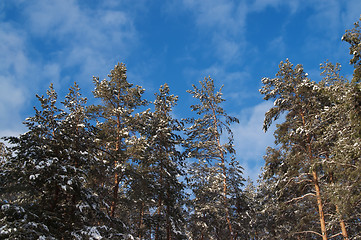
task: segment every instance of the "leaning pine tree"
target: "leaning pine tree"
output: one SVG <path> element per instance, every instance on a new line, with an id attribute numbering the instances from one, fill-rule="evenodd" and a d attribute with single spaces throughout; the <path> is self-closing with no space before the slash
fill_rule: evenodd
<path id="1" fill-rule="evenodd" d="M 274 184 L 273 188 L 277 197 L 277 201 L 280 205 L 279 211 L 283 212 L 282 216 L 289 216 L 289 219 L 299 219 L 295 222 L 290 221 L 285 225 L 283 236 L 288 237 L 302 235 L 310 237 L 318 235 L 325 240 L 339 233 L 339 228 L 334 222 L 331 216 L 335 212 L 334 207 L 329 201 L 326 191 L 330 183 L 328 169 L 324 163 L 330 148 L 330 142 L 324 141 L 324 137 L 328 132 L 329 122 L 323 113 L 325 109 L 329 108 L 330 100 L 323 86 L 311 81 L 300 64 L 294 67 L 288 60 L 280 63 L 280 70 L 273 79 L 265 78 L 262 81 L 264 85 L 260 91 L 264 96 L 265 100 L 274 100 L 274 106 L 266 114 L 263 129 L 267 130 L 274 120 L 278 119 L 284 113 L 285 121 L 278 125 L 275 133 L 276 143 L 280 148 L 274 149 L 269 149 L 265 157 L 266 163 L 264 175 L 265 180 Z M 315 228 L 317 221 L 321 229 L 321 233 Z M 335 222 L 343 223 L 342 217 Z M 314 214 L 317 210 L 318 214 L 318 221 Z M 346 239 L 347 235 L 343 230 L 343 234 Z"/>

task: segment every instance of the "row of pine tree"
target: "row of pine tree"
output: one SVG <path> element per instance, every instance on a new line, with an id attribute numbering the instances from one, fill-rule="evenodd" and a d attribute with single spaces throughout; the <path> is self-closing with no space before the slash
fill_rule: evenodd
<path id="1" fill-rule="evenodd" d="M 39 103 L 34 115 L 24 121 L 28 131 L 18 137 L 6 137 L 7 147 L 1 143 L 0 174 L 0 239 L 193 239 L 207 240 L 216 239 L 361 239 L 361 28 L 357 22 L 354 28 L 346 32 L 342 39 L 350 44 L 351 62 L 355 68 L 352 79 L 348 80 L 340 74 L 340 64 L 322 63 L 322 80 L 318 82 L 310 81 L 301 64 L 295 66 L 288 60 L 280 63 L 276 77 L 262 79 L 263 87 L 259 90 L 266 100 L 273 100 L 275 105 L 266 112 L 263 128 L 266 132 L 276 119 L 275 147 L 267 149 L 264 166 L 258 183 L 254 185 L 250 182 L 245 186 L 242 169 L 235 155 L 231 125 L 238 122 L 237 118 L 228 115 L 222 107 L 223 95 L 209 76 L 187 91 L 196 101 L 189 109 L 195 114 L 193 118 L 176 119 L 172 113 L 178 99 L 165 83 L 155 95 L 153 101 L 145 100 L 143 96 L 145 90 L 128 82 L 125 64 L 117 64 L 106 79 L 93 78 L 95 87 L 93 94 L 100 104 L 90 105 L 80 93 L 80 87 L 75 83 L 61 102 L 52 84 L 45 96 L 37 96 Z"/>

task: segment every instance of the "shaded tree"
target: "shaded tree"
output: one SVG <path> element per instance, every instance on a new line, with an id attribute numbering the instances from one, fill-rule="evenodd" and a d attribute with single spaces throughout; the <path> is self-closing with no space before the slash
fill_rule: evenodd
<path id="1" fill-rule="evenodd" d="M 79 87 L 75 84 L 70 90 L 63 104 L 67 111 L 57 107 L 57 95 L 51 84 L 46 96 L 37 96 L 41 106 L 40 110 L 35 107 L 35 116 L 26 119 L 27 132 L 19 137 L 13 137 L 7 138 L 12 145 L 12 156 L 1 171 L 7 177 L 3 187 L 10 193 L 2 204 L 1 218 L 4 224 L 1 233 L 4 238 L 16 238 L 27 235 L 30 239 L 44 237 L 51 239 L 68 238 L 78 238 L 100 236 L 115 236 L 116 232 L 102 223 L 108 224 L 106 215 L 100 210 L 97 195 L 87 185 L 90 169 L 96 163 L 91 147 L 92 137 L 84 110 L 85 99 L 79 96 Z"/>

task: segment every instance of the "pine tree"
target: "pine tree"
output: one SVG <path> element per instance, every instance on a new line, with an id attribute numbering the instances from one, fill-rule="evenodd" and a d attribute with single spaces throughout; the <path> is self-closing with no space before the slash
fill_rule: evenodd
<path id="1" fill-rule="evenodd" d="M 189 157 L 199 160 L 191 165 L 188 181 L 189 187 L 193 190 L 194 198 L 190 202 L 192 231 L 195 238 L 204 239 L 218 237 L 233 239 L 237 239 L 238 229 L 236 230 L 236 223 L 235 218 L 239 217 L 235 211 L 240 210 L 239 205 L 241 200 L 239 188 L 244 180 L 241 176 L 242 169 L 234 164 L 230 164 L 228 154 L 234 163 L 233 135 L 230 126 L 232 122 L 239 122 L 237 118 L 228 116 L 220 104 L 224 101 L 220 90 L 216 92 L 213 79 L 209 77 L 200 82 L 200 88 L 194 85 L 192 90 L 187 91 L 201 103 L 190 107 L 200 117 L 197 119 L 189 119 L 186 121 L 192 125 L 186 129 L 187 140 L 185 146 L 187 150 Z M 221 139 L 224 131 L 228 132 L 228 142 L 223 144 Z M 235 178 L 231 179 L 231 172 Z"/>
<path id="2" fill-rule="evenodd" d="M 99 154 L 99 158 L 106 163 L 103 175 L 104 179 L 98 184 L 103 186 L 103 191 L 102 195 L 107 203 L 107 207 L 111 217 L 117 216 L 117 206 L 119 202 L 119 197 L 122 193 L 118 190 L 123 187 L 121 182 L 126 181 L 126 176 L 127 172 L 132 171 L 131 166 L 131 155 L 128 151 L 135 135 L 134 128 L 137 124 L 133 114 L 136 108 L 146 104 L 142 97 L 144 90 L 140 86 L 135 86 L 127 81 L 126 69 L 125 65 L 121 63 L 116 65 L 108 76 L 109 80 L 105 79 L 101 81 L 96 77 L 94 77 L 95 90 L 93 92 L 95 98 L 99 98 L 103 103 L 100 105 L 94 105 L 89 108 L 89 112 L 94 116 L 97 122 L 97 138 Z M 121 210 L 118 213 L 121 214 Z"/>
<path id="3" fill-rule="evenodd" d="M 277 119 L 283 114 L 285 114 L 285 120 L 282 124 L 278 124 L 275 134 L 276 140 L 276 144 L 280 145 L 280 154 L 272 150 L 266 158 L 266 169 L 269 173 L 268 177 L 272 178 L 275 177 L 279 179 L 278 186 L 278 198 L 285 204 L 297 204 L 301 208 L 303 204 L 309 204 L 309 198 L 315 198 L 316 202 L 321 233 L 317 233 L 314 229 L 305 230 L 304 226 L 300 226 L 299 230 L 293 228 L 294 234 L 303 233 L 313 233 L 319 235 L 325 240 L 328 238 L 326 226 L 325 211 L 325 200 L 321 180 L 324 173 L 321 162 L 321 156 L 322 156 L 319 139 L 322 128 L 322 122 L 318 116 L 324 104 L 320 96 L 318 86 L 313 82 L 309 80 L 301 65 L 294 66 L 288 60 L 285 62 L 281 62 L 279 71 L 273 79 L 266 78 L 262 79 L 264 85 L 260 91 L 264 96 L 265 100 L 275 99 L 274 106 L 265 114 L 264 128 L 266 131 L 273 121 Z M 309 218 L 310 214 L 305 214 L 305 219 Z M 280 157 L 272 157 L 275 154 Z"/>
<path id="4" fill-rule="evenodd" d="M 178 97 L 170 94 L 169 86 L 165 84 L 159 89 L 159 93 L 155 94 L 156 98 L 154 102 L 155 111 L 152 113 L 147 131 L 148 133 L 147 150 L 150 154 L 147 157 L 151 164 L 155 185 L 154 189 L 155 193 L 154 199 L 157 203 L 155 215 L 155 239 L 179 239 L 184 238 L 184 222 L 182 214 L 182 210 L 184 197 L 184 184 L 179 180 L 184 174 L 182 168 L 184 164 L 182 156 L 178 149 L 182 139 L 177 133 L 181 130 L 181 126 L 179 122 L 172 117 L 172 109 L 176 104 Z"/>
<path id="5" fill-rule="evenodd" d="M 360 148 L 357 147 L 361 142 L 358 130 L 360 126 L 359 122 L 354 121 L 355 108 L 354 104 L 355 94 L 354 90 L 357 83 L 348 81 L 340 75 L 340 64 L 334 65 L 328 62 L 322 66 L 324 77 L 320 84 L 329 103 L 324 109 L 320 116 L 323 120 L 329 122 L 321 138 L 327 143 L 324 165 L 327 172 L 330 185 L 328 190 L 330 198 L 334 205 L 337 214 L 336 219 L 339 219 L 340 225 L 344 239 L 348 239 L 350 230 L 352 235 L 359 231 L 360 223 L 358 220 L 360 212 L 355 210 L 360 201 L 360 187 L 358 179 L 360 172 Z"/>
<path id="6" fill-rule="evenodd" d="M 63 104 L 68 108 L 69 112 L 57 107 L 57 95 L 51 84 L 46 96 L 37 96 L 41 104 L 41 110 L 35 109 L 35 116 L 28 118 L 25 123 L 29 131 L 19 137 L 13 137 L 7 138 L 12 145 L 12 156 L 5 166 L 5 173 L 7 180 L 4 185 L 6 189 L 12 191 L 2 207 L 1 218 L 5 222 L 1 233 L 4 237 L 16 239 L 21 236 L 27 236 L 34 239 L 43 237 L 51 239 L 92 237 L 99 236 L 103 231 L 112 232 L 107 226 L 100 225 L 107 217 L 99 210 L 97 195 L 87 185 L 87 180 L 90 168 L 95 164 L 91 146 L 92 141 L 84 113 L 84 105 L 86 100 L 80 97 L 76 83 L 70 90 L 69 94 Z"/>
<path id="7" fill-rule="evenodd" d="M 357 22 L 354 24 L 354 28 L 345 31 L 347 32 L 342 36 L 342 41 L 345 41 L 350 44 L 349 53 L 353 56 L 350 60 L 350 64 L 354 65 L 353 83 L 354 82 L 358 82 L 358 84 L 361 80 L 361 31 L 360 24 L 361 23 Z M 360 19 L 361 21 L 361 16 Z"/>
<path id="8" fill-rule="evenodd" d="M 355 238 L 360 237 L 360 221 L 361 212 L 356 210 L 360 209 L 360 203 L 361 203 L 359 191 L 358 191 L 361 187 L 356 183 L 360 182 L 358 177 L 361 173 L 360 149 L 361 133 L 361 57 L 361 34 L 360 23 L 356 22 L 353 29 L 347 30 L 342 39 L 350 44 L 350 53 L 354 57 L 349 61 L 354 67 L 354 74 L 346 95 L 342 102 L 341 106 L 347 107 L 345 109 L 339 108 L 340 112 L 347 114 L 348 124 L 343 124 L 342 133 L 346 134 L 347 138 L 340 138 L 338 151 L 341 157 L 348 161 L 351 166 L 346 173 L 349 178 L 350 190 L 348 193 L 352 193 L 353 196 L 350 195 L 348 204 L 355 207 L 356 211 L 350 209 L 349 213 L 352 213 L 350 219 L 350 230 L 355 237 Z"/>

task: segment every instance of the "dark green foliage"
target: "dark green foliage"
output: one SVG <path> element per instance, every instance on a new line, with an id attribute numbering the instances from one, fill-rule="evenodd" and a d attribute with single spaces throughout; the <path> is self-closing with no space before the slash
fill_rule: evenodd
<path id="1" fill-rule="evenodd" d="M 126 195 L 129 200 L 129 210 L 133 222 L 128 224 L 131 226 L 133 235 L 145 239 L 149 239 L 153 235 L 155 239 L 181 239 L 185 238 L 183 207 L 185 195 L 184 190 L 185 186 L 181 179 L 184 175 L 183 169 L 184 165 L 182 154 L 178 149 L 182 139 L 178 134 L 181 129 L 181 125 L 177 120 L 172 117 L 172 109 L 176 104 L 178 97 L 170 94 L 169 86 L 166 84 L 160 87 L 159 92 L 155 94 L 154 107 L 154 112 L 148 110 L 138 115 L 138 124 L 137 128 L 140 135 L 137 149 L 133 149 L 135 154 L 134 174 L 128 182 L 129 186 Z"/>
<path id="2" fill-rule="evenodd" d="M 35 114 L 24 122 L 29 131 L 19 136 L 5 138 L 7 145 L 0 142 L 0 239 L 7 239 L 194 239 L 359 239 L 361 231 L 361 89 L 360 26 L 357 22 L 353 29 L 347 31 L 342 39 L 350 44 L 351 62 L 355 68 L 352 80 L 348 80 L 341 75 L 340 64 L 325 63 L 321 65 L 323 79 L 319 82 L 310 81 L 301 64 L 295 66 L 288 60 L 280 63 L 278 72 L 275 77 L 262 79 L 263 86 L 260 91 L 266 100 L 273 100 L 275 105 L 266 112 L 263 128 L 266 132 L 275 121 L 279 121 L 274 132 L 276 146 L 268 148 L 264 157 L 265 165 L 257 187 L 250 182 L 244 187 L 243 168 L 236 159 L 233 141 L 232 124 L 239 122 L 237 118 L 229 116 L 223 108 L 222 87 L 217 91 L 213 78 L 206 78 L 188 92 L 199 102 L 190 108 L 196 117 L 180 121 L 174 117 L 173 110 L 178 100 L 177 96 L 171 94 L 167 83 L 160 87 L 152 103 L 143 99 L 144 89 L 128 82 L 125 64 L 117 64 L 105 80 L 93 79 L 96 89 L 92 92 L 100 104 L 87 106 L 87 100 L 81 96 L 79 86 L 75 83 L 69 90 L 63 101 L 58 101 L 58 96 L 51 84 L 46 96 L 37 96 L 40 107 L 34 108 Z M 150 109 L 141 109 L 151 103 Z"/>
<path id="3" fill-rule="evenodd" d="M 360 221 L 358 221 L 361 212 L 358 211 L 361 198 L 360 190 L 361 188 L 359 179 L 361 166 L 360 158 L 361 154 L 359 146 L 361 142 L 359 131 L 360 127 L 360 121 L 357 121 L 357 112 L 355 108 L 355 88 L 358 83 L 350 82 L 339 75 L 340 66 L 329 63 L 325 63 L 323 67 L 324 80 L 320 83 L 329 102 L 327 109 L 324 110 L 321 116 L 328 122 L 322 137 L 327 144 L 324 150 L 327 154 L 323 164 L 328 173 L 328 179 L 330 183 L 327 189 L 331 200 L 335 206 L 338 206 L 339 211 L 337 214 L 343 218 L 347 223 L 350 222 L 348 228 L 349 236 L 356 237 L 358 232 L 360 232 Z"/>
<path id="4" fill-rule="evenodd" d="M 262 81 L 264 85 L 260 91 L 264 96 L 264 100 L 274 100 L 274 106 L 265 114 L 264 129 L 267 130 L 271 123 L 276 120 L 283 114 L 285 115 L 285 121 L 277 125 L 277 129 L 275 132 L 275 142 L 279 145 L 279 149 L 270 149 L 265 157 L 265 179 L 268 184 L 273 187 L 279 204 L 279 215 L 284 218 L 281 222 L 288 222 L 287 225 L 277 225 L 278 231 L 283 231 L 282 239 L 302 233 L 307 235 L 311 231 L 315 233 L 319 231 L 316 226 L 321 223 L 321 230 L 323 222 L 326 218 L 317 216 L 317 210 L 321 215 L 326 209 L 324 192 L 317 189 L 325 184 L 322 182 L 325 172 L 322 164 L 324 144 L 322 140 L 322 133 L 324 121 L 320 116 L 325 105 L 324 99 L 321 95 L 320 87 L 316 83 L 309 80 L 301 65 L 294 66 L 287 60 L 286 62 L 280 62 L 279 71 L 274 79 L 264 78 Z M 316 196 L 320 198 L 320 202 L 316 202 Z M 314 212 L 308 210 L 314 208 Z M 295 218 L 297 222 L 292 223 Z"/>
<path id="5" fill-rule="evenodd" d="M 340 64 L 334 65 L 328 62 L 321 66 L 323 70 L 323 80 L 318 83 L 311 82 L 303 72 L 302 66 L 298 65 L 294 68 L 288 60 L 280 63 L 280 70 L 274 79 L 263 79 L 264 86 L 261 90 L 266 100 L 273 99 L 275 106 L 266 113 L 264 129 L 267 130 L 271 123 L 283 114 L 285 118 L 284 122 L 278 124 L 275 133 L 276 143 L 280 146 L 275 149 L 269 148 L 265 158 L 266 162 L 260 192 L 265 198 L 262 214 L 265 219 L 270 215 L 277 224 L 268 226 L 264 224 L 270 233 L 279 239 L 287 239 L 293 236 L 307 236 L 307 239 L 317 238 L 320 232 L 315 226 L 324 218 L 327 236 L 334 236 L 342 231 L 342 236 L 357 238 L 360 224 L 357 220 L 359 216 L 358 206 L 360 202 L 359 181 L 360 167 L 359 132 L 360 122 L 355 121 L 355 89 L 357 83 L 349 82 L 339 74 L 340 70 Z M 320 211 L 320 206 L 325 214 L 322 218 L 315 213 Z M 271 193 L 275 193 L 275 200 L 265 196 Z M 316 201 L 318 193 L 323 205 Z M 340 228 L 344 223 L 345 227 Z"/>
<path id="6" fill-rule="evenodd" d="M 56 239 L 90 235 L 96 235 L 101 227 L 100 223 L 109 223 L 105 215 L 99 208 L 99 200 L 96 193 L 89 188 L 87 179 L 91 177 L 91 168 L 96 167 L 96 164 L 92 149 L 92 137 L 84 110 L 85 99 L 80 97 L 78 85 L 74 84 L 62 105 L 69 111 L 57 108 L 57 94 L 51 85 L 46 97 L 38 96 L 41 107 L 40 111 L 35 107 L 35 116 L 27 119 L 25 123 L 30 131 L 18 137 L 7 138 L 12 145 L 12 155 L 1 172 L 6 176 L 4 184 L 7 194 L 2 196 L 2 220 L 5 227 L 2 232 L 9 238 L 26 235 L 33 236 L 41 236 L 52 237 Z"/>

